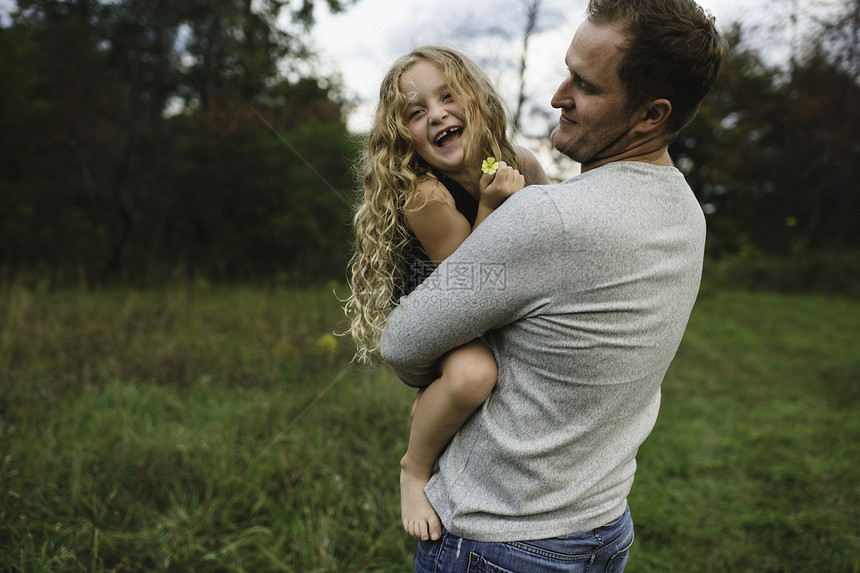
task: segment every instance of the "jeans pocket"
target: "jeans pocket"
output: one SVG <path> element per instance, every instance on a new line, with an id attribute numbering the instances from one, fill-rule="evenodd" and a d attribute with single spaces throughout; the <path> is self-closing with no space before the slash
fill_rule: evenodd
<path id="1" fill-rule="evenodd" d="M 624 571 L 629 555 L 629 547 L 612 556 L 606 566 L 605 573 L 621 573 Z"/>
<path id="2" fill-rule="evenodd" d="M 516 573 L 496 565 L 490 562 L 482 556 L 476 553 L 472 552 L 470 558 L 468 569 L 468 573 Z"/>
<path id="3" fill-rule="evenodd" d="M 604 570 L 604 573 L 622 573 L 626 565 L 633 542 L 633 537 L 631 534 L 629 539 L 620 540 L 618 544 L 621 548 L 616 551 L 609 559 Z"/>
<path id="4" fill-rule="evenodd" d="M 587 573 L 591 564 L 590 554 L 573 556 L 556 554 L 552 552 L 535 552 L 532 547 L 528 550 L 523 550 L 526 544 L 500 544 L 485 552 L 471 552 L 468 573 L 531 573 L 539 571 L 543 573 Z"/>

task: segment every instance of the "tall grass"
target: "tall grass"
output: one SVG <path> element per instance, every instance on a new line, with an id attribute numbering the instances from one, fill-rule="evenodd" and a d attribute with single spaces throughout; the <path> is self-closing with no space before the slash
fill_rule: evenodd
<path id="1" fill-rule="evenodd" d="M 664 382 L 663 404 L 655 430 L 640 450 L 638 471 L 631 501 L 638 538 L 632 571 L 815 571 L 844 572 L 860 570 L 860 509 L 857 504 L 860 475 L 860 305 L 856 300 L 714 291 L 706 289 L 701 294 L 679 352 Z"/>
<path id="2" fill-rule="evenodd" d="M 157 290 L 51 291 L 8 285 L 0 291 L 0 571 L 410 571 L 416 543 L 399 528 L 398 461 L 405 447 L 412 393 L 384 368 L 368 371 L 350 365 L 348 341 L 330 335 L 339 327 L 341 313 L 331 289 L 305 290 L 226 288 L 198 284 Z M 856 301 L 704 290 L 679 353 L 666 379 L 660 420 L 639 454 L 640 466 L 631 499 L 638 536 L 627 571 L 858 571 L 858 461 L 858 405 L 860 306 Z"/>
<path id="3" fill-rule="evenodd" d="M 195 287 L 143 292 L 118 290 L 90 293 L 71 291 L 40 294 L 16 287 L 3 291 L 0 339 L 0 369 L 3 373 L 0 409 L 0 571 L 308 571 L 383 570 L 388 563 L 408 563 L 411 543 L 399 532 L 396 461 L 405 444 L 405 417 L 411 393 L 382 372 L 373 373 L 350 368 L 347 344 L 331 335 L 339 320 L 339 309 L 332 291 L 275 291 Z"/>

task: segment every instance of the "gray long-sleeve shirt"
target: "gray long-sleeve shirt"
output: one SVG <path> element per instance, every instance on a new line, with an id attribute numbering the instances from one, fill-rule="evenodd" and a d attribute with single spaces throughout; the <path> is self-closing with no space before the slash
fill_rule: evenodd
<path id="1" fill-rule="evenodd" d="M 702 211 L 681 173 L 677 169 L 635 162 L 613 162 L 556 185 L 526 188 L 512 197 L 481 224 L 455 253 L 393 311 L 381 341 L 382 356 L 406 384 L 423 387 L 437 377 L 436 360 L 449 350 L 484 334 L 498 363 L 498 382 L 492 394 L 457 434 L 441 457 L 425 491 L 446 528 L 456 535 L 480 541 L 512 541 L 553 537 L 601 526 L 622 515 L 634 477 L 636 450 L 652 430 L 660 405 L 660 383 L 678 347 L 699 288 L 706 228 Z"/>

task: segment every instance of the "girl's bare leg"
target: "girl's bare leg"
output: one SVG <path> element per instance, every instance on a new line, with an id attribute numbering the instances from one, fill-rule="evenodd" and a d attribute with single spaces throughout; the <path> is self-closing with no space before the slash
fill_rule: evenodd
<path id="1" fill-rule="evenodd" d="M 441 536 L 441 522 L 426 496 L 424 488 L 429 480 L 436 460 L 451 439 L 470 416 L 487 398 L 495 384 L 497 376 L 496 364 L 491 351 L 481 340 L 475 340 L 450 352 L 442 361 L 440 377 L 426 388 L 413 409 L 413 419 L 407 451 L 401 461 L 401 512 L 404 529 L 411 535 L 424 540 L 437 539 Z"/>

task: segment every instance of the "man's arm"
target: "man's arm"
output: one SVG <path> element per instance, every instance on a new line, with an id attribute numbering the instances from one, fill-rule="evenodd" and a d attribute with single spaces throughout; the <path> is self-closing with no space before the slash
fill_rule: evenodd
<path id="1" fill-rule="evenodd" d="M 475 229 L 466 241 L 393 311 L 380 341 L 382 356 L 402 380 L 413 387 L 425 386 L 437 377 L 436 361 L 447 352 L 492 330 L 503 327 L 537 310 L 558 286 L 560 257 L 564 256 L 564 244 L 561 220 L 553 203 L 541 189 L 531 188 L 517 193 Z"/>

